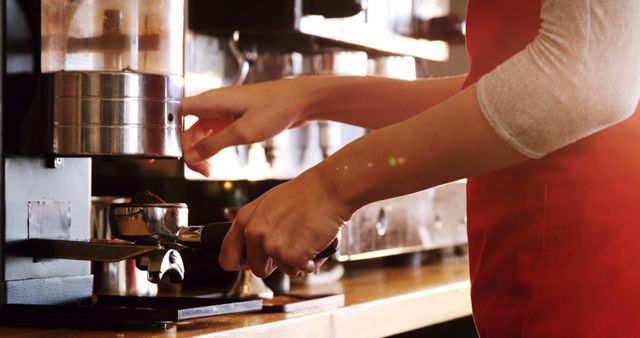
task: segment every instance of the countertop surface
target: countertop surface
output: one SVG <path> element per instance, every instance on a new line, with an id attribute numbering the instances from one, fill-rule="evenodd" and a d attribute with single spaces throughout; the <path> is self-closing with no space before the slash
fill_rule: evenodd
<path id="1" fill-rule="evenodd" d="M 52 337 L 277 337 L 377 337 L 395 334 L 466 316 L 471 314 L 469 270 L 465 262 L 451 262 L 417 267 L 395 267 L 373 266 L 350 268 L 340 281 L 327 284 L 292 289 L 295 294 L 318 294 L 343 293 L 345 297 L 345 306 L 338 308 L 317 309 L 294 313 L 250 313 L 225 315 L 182 322 L 164 329 L 116 330 L 79 330 L 0 326 L 0 337 L 29 337 L 33 336 Z"/>

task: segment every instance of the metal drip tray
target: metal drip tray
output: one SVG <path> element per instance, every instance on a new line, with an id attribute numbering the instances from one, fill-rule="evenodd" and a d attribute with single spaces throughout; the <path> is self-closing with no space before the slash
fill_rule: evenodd
<path id="1" fill-rule="evenodd" d="M 223 298 L 166 297 L 98 296 L 96 304 L 91 304 L 89 300 L 85 303 L 69 305 L 43 305 L 5 304 L 0 306 L 0 322 L 15 324 L 21 324 L 72 327 L 123 327 L 164 324 L 205 317 L 242 312 L 257 311 L 262 310 L 262 300 L 242 300 Z"/>

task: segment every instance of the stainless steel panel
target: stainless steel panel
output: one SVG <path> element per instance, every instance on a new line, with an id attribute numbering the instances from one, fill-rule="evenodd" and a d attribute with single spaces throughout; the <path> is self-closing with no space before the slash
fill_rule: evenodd
<path id="1" fill-rule="evenodd" d="M 30 239 L 41 238 L 69 239 L 70 235 L 71 219 L 71 208 L 70 201 L 28 201 L 28 235 Z"/>
<path id="2" fill-rule="evenodd" d="M 344 227 L 341 233 L 341 244 L 338 255 L 340 261 L 356 260 L 436 249 L 466 244 L 466 217 L 465 182 L 454 182 L 431 189 L 370 204 L 358 210 Z"/>
<path id="3" fill-rule="evenodd" d="M 54 259 L 48 259 L 36 262 L 32 257 L 20 256 L 10 252 L 10 247 L 29 238 L 28 220 L 29 214 L 28 208 L 30 201 L 68 201 L 70 206 L 70 213 L 71 225 L 68 233 L 71 240 L 88 240 L 90 231 L 90 202 L 91 198 L 90 185 L 91 160 L 87 158 L 70 158 L 65 160 L 63 166 L 57 169 L 46 168 L 44 158 L 36 157 L 7 157 L 4 164 L 5 174 L 5 216 L 4 225 L 6 251 L 5 255 L 4 278 L 6 281 L 38 278 L 87 275 L 91 272 L 89 262 Z"/>

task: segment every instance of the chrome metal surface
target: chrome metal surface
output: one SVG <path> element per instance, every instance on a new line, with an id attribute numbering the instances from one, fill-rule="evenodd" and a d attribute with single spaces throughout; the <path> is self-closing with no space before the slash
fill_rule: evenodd
<path id="1" fill-rule="evenodd" d="M 40 200 L 38 201 L 28 201 L 28 221 L 27 219 L 29 238 L 45 238 L 66 239 L 70 239 L 71 215 L 71 201 Z"/>
<path id="2" fill-rule="evenodd" d="M 204 228 L 203 226 L 187 226 L 185 227 L 180 227 L 176 234 L 178 241 L 182 243 L 192 243 L 197 244 L 201 243 L 202 235 Z"/>
<path id="3" fill-rule="evenodd" d="M 239 273 L 237 278 L 227 295 L 227 297 L 232 298 L 244 299 L 257 297 L 264 299 L 271 299 L 274 297 L 274 293 L 265 283 L 262 279 L 256 276 L 249 270 L 244 270 Z"/>
<path id="4" fill-rule="evenodd" d="M 91 263 L 94 279 L 93 294 L 98 295 L 144 296 L 156 296 L 158 292 L 158 285 L 149 282 L 147 272 L 141 270 L 136 267 L 136 258 L 127 259 L 115 262 L 108 262 L 92 261 Z M 113 240 L 109 224 L 109 210 L 112 203 L 126 203 L 130 201 L 130 197 L 112 196 L 93 196 L 91 206 L 91 238 L 99 241 Z"/>
<path id="5" fill-rule="evenodd" d="M 109 211 L 112 204 L 117 203 L 127 203 L 130 201 L 130 197 L 118 196 L 91 196 L 91 216 L 90 218 L 91 240 L 110 240 L 114 239 L 110 231 L 109 218 Z"/>
<path id="6" fill-rule="evenodd" d="M 236 60 L 238 64 L 239 69 L 237 78 L 234 82 L 234 85 L 242 85 L 246 81 L 250 68 L 250 64 L 244 54 L 240 49 L 238 45 L 239 37 L 239 32 L 235 31 L 233 35 L 228 41 L 228 47 L 230 52 Z"/>
<path id="7" fill-rule="evenodd" d="M 188 226 L 188 208 L 186 204 L 180 203 L 138 204 L 131 203 L 115 204 L 111 204 L 110 215 L 110 223 L 112 235 L 116 238 L 133 241 L 143 242 L 153 240 L 176 240 L 179 228 Z"/>
<path id="8" fill-rule="evenodd" d="M 129 259 L 116 262 L 102 262 L 92 261 L 92 271 L 94 278 L 93 294 L 98 295 L 142 296 L 157 296 L 159 288 L 157 284 L 149 282 L 147 272 L 137 268 L 136 263 L 136 259 Z"/>
<path id="9" fill-rule="evenodd" d="M 181 256 L 178 251 L 157 246 L 115 243 L 71 241 L 65 240 L 31 239 L 29 242 L 31 254 L 34 258 L 59 258 L 77 260 L 88 260 L 102 262 L 116 262 L 136 258 L 136 266 L 141 270 L 147 270 L 148 282 L 159 283 L 163 276 L 168 273 L 172 282 L 178 282 L 184 280 L 184 264 Z"/>
<path id="10" fill-rule="evenodd" d="M 51 123 L 51 134 L 50 153 L 62 156 L 127 156 L 157 158 L 177 158 L 182 156 L 180 133 L 183 127 L 180 104 L 183 96 L 183 78 L 179 76 L 170 76 L 124 72 L 59 72 L 45 75 L 45 79 L 49 86 Z"/>
<path id="11" fill-rule="evenodd" d="M 158 250 L 158 246 L 139 245 L 119 243 L 93 242 L 65 240 L 43 239 L 29 239 L 31 254 L 34 258 L 58 258 L 76 260 L 87 260 L 103 262 L 115 262 L 140 256 Z"/>
<path id="12" fill-rule="evenodd" d="M 177 283 L 183 280 L 185 270 L 182 258 L 178 251 L 171 249 L 167 250 L 157 250 L 150 253 L 150 254 L 138 257 L 136 263 L 138 268 L 148 272 L 148 280 L 152 283 L 159 283 L 163 278 L 165 274 L 169 276 L 172 283 Z"/>
<path id="13" fill-rule="evenodd" d="M 365 206 L 358 210 L 346 224 L 341 231 L 341 244 L 337 255 L 339 261 L 351 261 L 403 254 L 407 253 L 465 245 L 467 241 L 466 216 L 465 182 L 457 181 L 419 192 L 373 203 Z"/>

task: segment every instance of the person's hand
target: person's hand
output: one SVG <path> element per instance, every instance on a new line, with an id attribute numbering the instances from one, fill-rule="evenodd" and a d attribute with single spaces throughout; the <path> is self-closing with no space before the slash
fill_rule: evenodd
<path id="1" fill-rule="evenodd" d="M 233 223 L 222 244 L 219 263 L 224 270 L 233 271 L 248 267 L 259 277 L 266 277 L 277 267 L 289 275 L 295 276 L 302 272 L 310 273 L 316 270 L 326 259 L 314 259 L 316 255 L 326 248 L 336 237 L 343 224 L 343 220 L 351 216 L 344 214 L 343 208 L 327 189 L 325 180 L 319 179 L 312 169 L 293 180 L 279 185 L 239 210 Z"/>
<path id="2" fill-rule="evenodd" d="M 286 129 L 304 124 L 307 119 L 303 116 L 306 105 L 308 92 L 305 78 L 299 78 L 235 87 L 228 87 L 212 90 L 196 96 L 185 98 L 182 106 L 184 115 L 193 115 L 199 118 L 196 123 L 182 134 L 182 138 L 185 163 L 192 169 L 208 177 L 210 169 L 205 160 L 227 147 L 235 145 L 256 143 L 273 137 L 280 132 Z"/>

